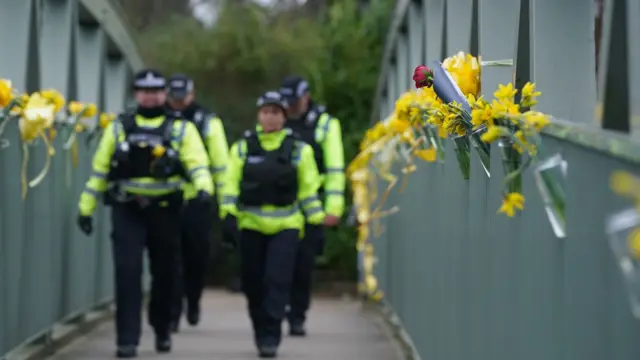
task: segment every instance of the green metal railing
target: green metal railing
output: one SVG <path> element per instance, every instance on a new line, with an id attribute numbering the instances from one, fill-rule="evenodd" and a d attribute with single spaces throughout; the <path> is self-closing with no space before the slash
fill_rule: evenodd
<path id="1" fill-rule="evenodd" d="M 374 121 L 387 116 L 399 95 L 410 87 L 411 69 L 417 65 L 444 58 L 460 50 L 482 56 L 483 60 L 514 58 L 515 69 L 483 69 L 483 88 L 494 90 L 499 83 L 535 81 L 543 93 L 539 110 L 577 122 L 554 121 L 543 136 L 545 155 L 561 154 L 569 167 L 565 182 L 567 237 L 557 238 L 550 225 L 531 170 L 523 175 L 524 212 L 511 218 L 495 213 L 501 204 L 502 162 L 497 146 L 491 146 L 491 178 L 487 177 L 477 157 L 471 156 L 471 176 L 467 182 L 461 177 L 451 141 L 446 141 L 445 163 L 420 163 L 403 188 L 396 185 L 383 208 L 400 207 L 400 212 L 380 220 L 384 233 L 371 239 L 378 259 L 375 270 L 386 305 L 396 313 L 420 358 L 449 360 L 464 359 L 508 360 L 541 359 L 640 359 L 640 320 L 633 316 L 619 263 L 612 253 L 605 227 L 609 215 L 634 205 L 610 191 L 609 176 L 616 170 L 639 172 L 640 145 L 635 141 L 640 87 L 634 80 L 640 72 L 635 55 L 640 50 L 637 31 L 640 21 L 624 14 L 639 10 L 636 1 L 605 1 L 598 82 L 594 73 L 593 8 L 581 1 L 558 2 L 541 0 L 503 1 L 424 0 L 420 1 L 398 1 L 380 79 Z M 592 115 L 598 99 L 604 105 L 601 119 Z M 401 174 L 399 164 L 393 173 Z"/>
<path id="2" fill-rule="evenodd" d="M 567 238 L 557 239 L 549 224 L 532 175 L 528 172 L 523 179 L 523 193 L 526 198 L 526 207 L 522 214 L 511 219 L 495 213 L 501 202 L 502 176 L 497 175 L 487 178 L 479 162 L 472 157 L 472 173 L 469 181 L 462 180 L 452 147 L 448 143 L 445 164 L 425 164 L 409 177 L 405 191 L 394 190 L 387 202 L 388 207 L 399 205 L 400 213 L 381 220 L 385 232 L 373 241 L 379 260 L 376 273 L 387 300 L 398 315 L 423 359 L 637 359 L 640 354 L 640 323 L 630 312 L 627 291 L 616 260 L 611 253 L 605 232 L 605 220 L 608 215 L 630 205 L 609 191 L 609 175 L 613 170 L 637 170 L 637 165 L 575 143 L 548 136 L 544 138 L 549 149 L 560 151 L 570 165 L 567 186 Z M 492 151 L 492 163 L 501 166 L 500 152 Z"/>
<path id="3" fill-rule="evenodd" d="M 21 200 L 20 164 L 21 154 L 18 137 L 14 135 L 8 137 L 13 146 L 3 149 L 0 156 L 4 174 L 0 180 L 3 202 L 0 208 L 0 249 L 0 355 L 23 343 L 47 339 L 51 334 L 53 324 L 82 320 L 83 313 L 109 303 L 113 295 L 109 232 L 104 209 L 100 209 L 96 217 L 97 233 L 90 238 L 80 233 L 75 226 L 78 199 L 90 170 L 90 154 L 83 144 L 79 144 L 78 167 L 74 166 L 71 152 L 58 150 L 48 177 L 40 186 L 30 190 L 25 200 Z M 43 146 L 34 146 L 31 150 L 30 174 L 37 173 L 44 163 Z M 55 148 L 62 149 L 62 139 L 57 139 Z M 17 134 L 17 129 L 8 128 L 6 132 Z"/>
<path id="4" fill-rule="evenodd" d="M 100 207 L 96 215 L 96 232 L 91 238 L 81 234 L 76 226 L 77 202 L 90 172 L 92 149 L 80 136 L 76 163 L 72 150 L 63 150 L 64 132 L 60 130 L 54 144 L 57 152 L 48 175 L 40 185 L 30 190 L 24 200 L 21 195 L 21 169 L 24 156 L 16 119 L 12 119 L 2 135 L 0 153 L 0 263 L 0 358 L 13 358 L 19 351 L 48 343 L 77 325 L 87 324 L 93 310 L 106 308 L 113 296 L 111 246 L 106 210 Z M 119 112 L 123 108 L 127 94 L 128 77 L 131 70 L 141 67 L 139 55 L 121 20 L 109 3 L 84 0 L 56 0 L 24 1 L 0 0 L 0 45 L 4 50 L 0 62 L 0 77 L 12 80 L 15 88 L 28 93 L 47 88 L 58 89 L 67 99 L 96 104 L 101 111 Z M 46 151 L 42 141 L 29 146 L 28 177 L 32 178 L 44 167 Z"/>

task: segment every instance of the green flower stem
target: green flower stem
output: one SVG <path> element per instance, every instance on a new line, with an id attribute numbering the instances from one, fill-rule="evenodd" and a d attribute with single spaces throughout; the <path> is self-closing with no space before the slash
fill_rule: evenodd
<path id="1" fill-rule="evenodd" d="M 460 170 L 461 170 L 464 179 L 467 180 L 470 178 L 470 168 L 469 141 L 467 137 L 461 136 L 463 137 L 454 138 L 456 157 L 458 161 Z"/>

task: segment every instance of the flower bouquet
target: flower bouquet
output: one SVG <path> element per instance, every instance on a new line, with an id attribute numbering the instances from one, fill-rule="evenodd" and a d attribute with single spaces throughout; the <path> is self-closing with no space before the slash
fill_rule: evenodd
<path id="1" fill-rule="evenodd" d="M 525 198 L 522 194 L 521 179 L 522 174 L 533 163 L 537 163 L 535 174 L 540 193 L 546 205 L 546 211 L 555 234 L 559 237 L 564 237 L 564 211 L 565 197 L 563 187 L 556 176 L 547 170 L 557 165 L 548 161 L 540 162 L 538 156 L 542 141 L 539 133 L 549 122 L 549 116 L 531 109 L 537 103 L 536 98 L 542 94 L 535 89 L 535 84 L 527 82 L 524 86 L 517 102 L 515 97 L 518 92 L 511 83 L 499 86 L 491 103 L 485 102 L 482 98 L 472 102 L 472 124 L 476 127 L 487 127 L 486 133 L 482 135 L 481 140 L 487 143 L 498 142 L 505 174 L 503 196 L 503 203 L 498 211 L 512 217 L 517 210 L 523 210 Z"/>
<path id="2" fill-rule="evenodd" d="M 430 87 L 441 101 L 432 103 L 433 107 L 426 112 L 429 116 L 427 122 L 443 131 L 449 137 L 453 138 L 457 160 L 464 179 L 470 179 L 470 149 L 472 145 L 476 148 L 480 157 L 483 167 L 489 176 L 489 155 L 488 148 L 479 139 L 481 131 L 475 132 L 472 127 L 470 109 L 468 102 L 451 76 L 441 65 L 436 63 L 433 70 L 423 65 L 417 67 L 414 73 L 414 80 L 417 86 Z M 419 77 L 422 72 L 423 77 Z"/>
<path id="3" fill-rule="evenodd" d="M 470 175 L 470 149 L 474 147 L 487 176 L 490 176 L 490 163 L 489 146 L 479 140 L 486 128 L 473 128 L 471 121 L 471 109 L 468 99 L 475 99 L 480 91 L 481 77 L 481 67 L 486 66 L 512 66 L 513 62 L 509 60 L 483 62 L 469 54 L 460 52 L 439 63 L 435 62 L 432 70 L 424 65 L 417 66 L 414 72 L 413 79 L 417 88 L 424 89 L 432 89 L 440 100 L 429 119 L 429 123 L 443 129 L 448 136 L 453 138 L 458 162 L 464 178 L 468 179 Z"/>
<path id="4" fill-rule="evenodd" d="M 58 91 L 51 89 L 41 90 L 30 95 L 26 94 L 19 95 L 12 85 L 11 81 L 4 79 L 0 79 L 0 106 L 2 110 L 0 114 L 0 135 L 2 135 L 9 121 L 14 118 L 18 119 L 18 125 L 22 146 L 23 154 L 21 170 L 22 198 L 26 197 L 28 189 L 39 185 L 47 174 L 51 164 L 51 158 L 55 153 L 51 141 L 55 135 L 53 127 L 56 114 L 65 105 L 65 99 Z M 43 168 L 35 178 L 29 181 L 27 177 L 27 170 L 29 158 L 29 145 L 33 145 L 39 138 L 44 142 L 46 150 L 46 162 Z M 3 147 L 10 145 L 7 140 L 3 138 Z"/>

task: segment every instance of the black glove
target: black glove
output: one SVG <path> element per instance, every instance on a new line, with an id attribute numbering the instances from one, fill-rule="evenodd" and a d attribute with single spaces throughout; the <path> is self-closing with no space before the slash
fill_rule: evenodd
<path id="1" fill-rule="evenodd" d="M 226 248 L 233 249 L 237 247 L 238 238 L 239 236 L 239 232 L 237 226 L 237 221 L 235 217 L 231 215 L 227 215 L 225 219 L 224 218 L 223 229 L 222 246 Z"/>
<path id="2" fill-rule="evenodd" d="M 79 215 L 77 219 L 77 223 L 81 231 L 88 236 L 92 234 L 93 228 L 93 222 L 92 217 L 88 216 Z"/>

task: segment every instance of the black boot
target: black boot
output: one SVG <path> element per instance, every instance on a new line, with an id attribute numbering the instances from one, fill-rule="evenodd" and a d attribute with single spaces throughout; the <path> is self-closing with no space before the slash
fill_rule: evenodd
<path id="1" fill-rule="evenodd" d="M 187 313 L 187 320 L 190 326 L 197 326 L 200 321 L 200 309 L 198 304 L 194 304 L 196 305 L 189 305 Z"/>
<path id="2" fill-rule="evenodd" d="M 163 335 L 165 334 L 157 334 L 156 336 L 155 343 L 155 347 L 157 352 L 160 353 L 167 353 L 171 352 L 172 344 L 171 337 L 169 334 Z"/>
<path id="3" fill-rule="evenodd" d="M 119 358 L 136 358 L 137 356 L 137 347 L 134 345 L 127 345 L 125 346 L 118 346 L 116 352 L 116 357 Z"/>
<path id="4" fill-rule="evenodd" d="M 307 335 L 306 330 L 303 323 L 296 322 L 294 323 L 290 323 L 289 328 L 289 332 L 290 336 L 299 337 L 303 337 Z"/>
<path id="5" fill-rule="evenodd" d="M 262 358 L 276 358 L 277 356 L 277 346 L 269 345 L 259 345 L 258 348 L 259 357 Z"/>
<path id="6" fill-rule="evenodd" d="M 170 326 L 172 333 L 179 333 L 179 325 L 180 321 L 178 319 L 177 321 L 173 321 L 170 325 Z"/>

